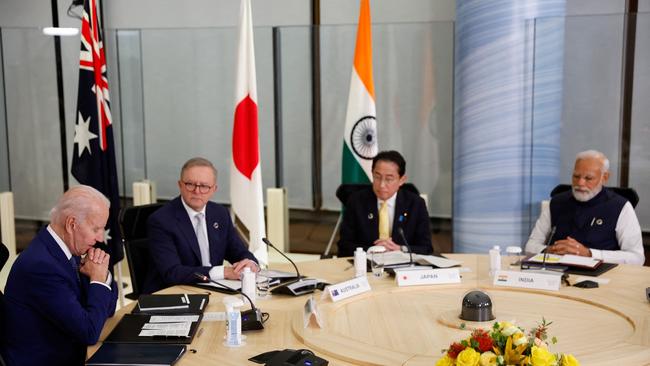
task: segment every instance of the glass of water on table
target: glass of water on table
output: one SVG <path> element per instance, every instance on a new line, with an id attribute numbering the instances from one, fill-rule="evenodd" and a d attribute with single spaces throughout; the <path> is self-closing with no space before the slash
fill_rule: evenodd
<path id="1" fill-rule="evenodd" d="M 384 269 L 384 253 L 386 252 L 386 248 L 382 246 L 373 246 L 367 249 L 368 260 L 370 258 L 373 276 L 378 278 L 383 276 Z"/>

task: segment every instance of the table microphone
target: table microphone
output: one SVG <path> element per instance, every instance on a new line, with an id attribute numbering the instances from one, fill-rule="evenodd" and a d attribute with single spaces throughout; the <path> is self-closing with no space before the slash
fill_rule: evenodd
<path id="1" fill-rule="evenodd" d="M 412 267 L 414 264 L 412 253 L 413 252 L 405 236 L 403 228 L 400 226 L 398 226 L 397 230 L 405 244 L 406 245 L 409 252 L 409 263 Z M 400 217 L 400 222 L 401 220 L 401 215 Z"/>
<path id="2" fill-rule="evenodd" d="M 278 286 L 272 289 L 270 293 L 279 294 L 283 294 L 297 296 L 314 292 L 319 286 L 323 286 L 326 284 L 319 284 L 317 280 L 313 279 L 302 279 L 297 266 L 293 260 L 292 260 L 275 246 L 266 238 L 262 238 L 263 242 L 278 252 L 292 264 L 296 272 L 296 279 L 290 282 Z"/>
<path id="3" fill-rule="evenodd" d="M 219 287 L 238 293 L 242 295 L 247 299 L 251 306 L 252 309 L 241 312 L 242 326 L 241 325 L 242 331 L 255 330 L 259 330 L 264 329 L 262 318 L 262 314 L 260 310 L 256 307 L 251 299 L 244 293 L 240 290 L 235 289 L 226 285 L 213 280 L 208 276 L 206 276 L 200 273 L 194 273 L 194 276 L 204 282 L 209 282 Z"/>
<path id="4" fill-rule="evenodd" d="M 548 253 L 548 249 L 550 245 L 556 231 L 556 226 L 552 226 L 550 234 L 546 241 L 545 246 L 542 264 L 542 270 L 547 270 L 546 265 L 546 261 Z"/>

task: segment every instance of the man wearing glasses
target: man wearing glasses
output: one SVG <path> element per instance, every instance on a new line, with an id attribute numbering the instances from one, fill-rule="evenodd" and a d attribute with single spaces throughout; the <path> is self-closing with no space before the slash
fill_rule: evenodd
<path id="1" fill-rule="evenodd" d="M 338 245 L 338 257 L 352 256 L 356 247 L 368 248 L 374 245 L 384 246 L 389 251 L 406 249 L 404 239 L 399 233 L 398 228 L 402 228 L 406 239 L 415 253 L 424 254 L 433 254 L 428 214 L 424 200 L 415 193 L 399 189 L 407 180 L 405 173 L 406 162 L 398 151 L 384 151 L 377 154 L 372 163 L 372 172 L 373 176 L 372 189 L 363 189 L 351 195 L 346 203 Z"/>
<path id="2" fill-rule="evenodd" d="M 256 259 L 252 253 L 248 251 L 236 231 L 226 208 L 209 200 L 217 190 L 217 171 L 211 162 L 203 158 L 197 157 L 189 160 L 183 165 L 178 183 L 180 195 L 166 204 L 151 215 L 148 220 L 148 234 L 153 265 L 150 269 L 144 284 L 143 293 L 150 293 L 172 285 L 197 283 L 195 272 L 209 277 L 213 280 L 228 279 L 238 279 L 244 268 L 248 267 L 255 272 L 259 270 Z M 224 260 L 230 262 L 233 266 L 224 266 Z"/>

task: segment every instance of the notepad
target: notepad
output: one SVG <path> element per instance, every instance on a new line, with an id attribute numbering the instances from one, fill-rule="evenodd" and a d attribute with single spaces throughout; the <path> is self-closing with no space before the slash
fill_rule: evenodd
<path id="1" fill-rule="evenodd" d="M 594 269 L 598 267 L 602 262 L 602 260 L 590 257 L 586 257 L 573 255 L 565 255 L 547 254 L 545 262 L 549 264 L 558 264 L 586 268 Z M 524 261 L 529 262 L 540 263 L 544 262 L 544 254 L 540 253 Z"/>
<path id="2" fill-rule="evenodd" d="M 163 295 L 140 295 L 138 301 L 138 305 L 134 308 L 133 313 L 160 314 L 200 314 L 204 311 L 209 301 L 209 294 L 165 294 Z"/>

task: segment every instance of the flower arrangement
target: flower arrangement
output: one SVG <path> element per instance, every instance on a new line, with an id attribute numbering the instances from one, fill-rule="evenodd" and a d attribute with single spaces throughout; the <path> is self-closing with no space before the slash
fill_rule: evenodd
<path id="1" fill-rule="evenodd" d="M 522 366 L 580 366 L 578 361 L 572 354 L 554 354 L 549 351 L 547 341 L 548 337 L 547 332 L 548 327 L 551 323 L 542 318 L 542 322 L 526 335 L 523 329 L 508 322 L 495 322 L 490 332 L 480 329 L 474 330 L 468 338 L 461 341 L 452 343 L 448 349 L 443 350 L 444 356 L 437 361 L 436 366 L 507 366 L 511 365 Z M 550 341 L 554 345 L 557 341 L 554 336 Z"/>

